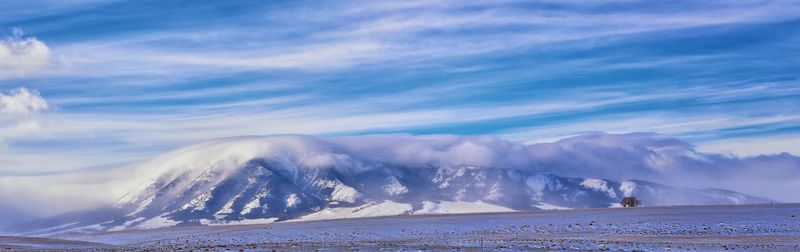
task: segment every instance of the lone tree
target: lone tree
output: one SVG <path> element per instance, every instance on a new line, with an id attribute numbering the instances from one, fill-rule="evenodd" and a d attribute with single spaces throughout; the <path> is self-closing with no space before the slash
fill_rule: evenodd
<path id="1" fill-rule="evenodd" d="M 624 197 L 621 202 L 621 205 L 624 207 L 637 207 L 639 206 L 641 202 L 637 199 L 634 197 Z"/>

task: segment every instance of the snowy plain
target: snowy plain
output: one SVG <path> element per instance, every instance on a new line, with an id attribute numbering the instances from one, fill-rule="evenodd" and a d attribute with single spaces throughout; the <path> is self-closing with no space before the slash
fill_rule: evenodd
<path id="1" fill-rule="evenodd" d="M 344 250 L 427 250 L 431 251 L 452 250 L 563 250 L 716 251 L 730 249 L 750 251 L 800 251 L 800 204 L 765 204 L 763 205 L 652 207 L 628 209 L 620 208 L 523 212 L 454 214 L 401 215 L 397 216 L 285 222 L 267 224 L 181 227 L 82 234 L 73 234 L 48 237 L 52 239 L 78 241 L 74 246 L 85 246 L 79 249 L 118 250 L 205 250 L 220 251 L 233 250 L 260 251 L 285 250 L 306 251 L 319 249 L 335 251 Z M 28 244 L 30 249 L 47 248 L 46 244 Z M 17 243 L 16 249 L 25 248 Z"/>

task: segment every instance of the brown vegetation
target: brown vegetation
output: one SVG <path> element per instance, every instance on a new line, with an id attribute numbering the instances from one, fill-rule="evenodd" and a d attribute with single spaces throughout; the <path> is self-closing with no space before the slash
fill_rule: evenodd
<path id="1" fill-rule="evenodd" d="M 621 201 L 621 205 L 624 207 L 637 207 L 639 206 L 641 202 L 637 199 L 634 197 L 626 197 Z"/>

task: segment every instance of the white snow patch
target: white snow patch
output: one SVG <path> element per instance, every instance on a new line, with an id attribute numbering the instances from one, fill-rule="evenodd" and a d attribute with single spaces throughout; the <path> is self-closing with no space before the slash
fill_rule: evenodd
<path id="1" fill-rule="evenodd" d="M 121 225 L 113 227 L 107 230 L 108 231 L 116 231 L 123 230 L 132 226 L 136 226 L 133 224 L 146 220 L 146 218 L 144 217 L 139 217 L 132 220 L 127 221 Z"/>
<path id="2" fill-rule="evenodd" d="M 300 202 L 301 204 L 301 199 L 298 197 L 296 193 L 292 193 L 288 195 L 286 199 L 286 206 L 287 208 L 291 208 L 297 206 Z"/>
<path id="3" fill-rule="evenodd" d="M 379 203 L 371 203 L 356 207 L 346 207 L 326 208 L 314 213 L 289 221 L 325 220 L 323 219 L 357 218 L 364 217 L 387 216 L 400 215 L 409 213 L 412 209 L 411 204 L 401 203 L 387 200 Z"/>
<path id="4" fill-rule="evenodd" d="M 333 193 L 332 191 L 331 200 L 345 202 L 352 203 L 362 196 L 362 195 L 353 188 L 342 184 L 336 187 L 335 187 Z"/>
<path id="5" fill-rule="evenodd" d="M 472 202 L 458 201 L 454 202 L 446 201 L 435 202 L 429 201 L 423 201 L 423 205 L 422 209 L 416 211 L 412 214 L 445 214 L 468 213 L 497 212 L 514 212 L 515 210 L 502 206 L 491 204 L 481 201 Z"/>
<path id="6" fill-rule="evenodd" d="M 207 190 L 193 199 L 188 203 L 184 205 L 181 209 L 189 209 L 191 208 L 195 210 L 204 210 L 205 208 L 206 203 L 211 199 L 211 192 L 215 191 L 213 190 L 217 187 L 213 186 Z"/>
<path id="7" fill-rule="evenodd" d="M 213 215 L 218 219 L 228 215 L 234 212 L 234 210 L 232 209 L 234 202 L 238 199 L 239 195 L 235 196 L 237 197 L 234 197 L 230 200 L 217 212 Z"/>
<path id="8" fill-rule="evenodd" d="M 393 176 L 391 176 L 390 178 L 389 176 L 389 181 L 385 186 L 384 184 L 383 189 L 386 194 L 386 195 L 393 196 L 401 195 L 406 193 L 409 191 L 407 187 L 401 184 L 398 179 Z"/>
<path id="9" fill-rule="evenodd" d="M 244 215 L 248 214 L 253 211 L 252 210 L 261 206 L 260 199 L 261 198 L 255 198 L 244 206 L 244 207 L 240 213 L 240 214 Z"/>
<path id="10" fill-rule="evenodd" d="M 500 185 L 498 183 L 494 183 L 489 193 L 482 199 L 493 200 L 497 200 L 501 199 L 504 195 L 502 192 Z"/>
<path id="11" fill-rule="evenodd" d="M 252 212 L 252 210 L 257 208 L 262 207 L 261 201 L 260 199 L 268 194 L 267 190 L 263 189 L 261 189 L 258 194 L 256 194 L 250 202 L 246 204 L 240 213 L 240 214 L 245 215 L 251 212 Z"/>
<path id="12" fill-rule="evenodd" d="M 556 179 L 552 176 L 547 174 L 537 174 L 527 178 L 525 181 L 526 185 L 533 190 L 534 194 L 534 198 L 538 200 L 542 197 L 545 188 L 551 191 L 562 189 L 563 185 Z"/>
<path id="13" fill-rule="evenodd" d="M 319 180 L 314 183 L 315 186 L 322 188 L 334 188 L 330 196 L 330 200 L 350 203 L 354 203 L 358 199 L 362 197 L 363 195 L 357 191 L 357 190 L 338 181 L 326 180 Z"/>
<path id="14" fill-rule="evenodd" d="M 573 208 L 564 207 L 550 204 L 542 202 L 538 202 L 540 203 L 533 205 L 533 206 L 542 210 L 569 210 Z"/>
<path id="15" fill-rule="evenodd" d="M 220 221 L 204 220 L 206 219 L 200 220 L 201 224 L 209 226 L 216 226 L 239 225 L 251 225 L 268 224 L 273 223 L 279 218 L 263 218 L 261 219 L 247 219 L 231 221 Z"/>
<path id="16" fill-rule="evenodd" d="M 135 226 L 136 228 L 149 229 L 174 226 L 178 224 L 179 222 L 171 220 L 167 218 L 163 215 L 160 216 L 152 218 L 140 223 Z"/>
<path id="17" fill-rule="evenodd" d="M 471 169 L 473 169 L 473 167 L 460 167 L 457 171 L 455 175 L 455 177 L 460 177 L 465 175 L 468 168 Z"/>
<path id="18" fill-rule="evenodd" d="M 453 179 L 464 176 L 468 170 L 476 169 L 473 167 L 459 167 L 454 170 L 451 168 L 438 169 L 436 174 L 433 180 L 434 183 L 439 183 L 438 188 L 442 189 L 450 187 L 450 181 Z"/>
<path id="19" fill-rule="evenodd" d="M 587 178 L 580 184 L 586 188 L 595 190 L 596 191 L 605 192 L 608 196 L 612 198 L 616 198 L 616 194 L 613 189 L 609 187 L 607 181 L 603 180 L 604 179 Z"/>

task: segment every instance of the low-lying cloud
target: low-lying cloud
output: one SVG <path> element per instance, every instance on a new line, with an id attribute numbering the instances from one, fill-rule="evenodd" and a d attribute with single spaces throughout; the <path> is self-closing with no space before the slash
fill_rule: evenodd
<path id="1" fill-rule="evenodd" d="M 692 145 L 677 139 L 650 133 L 617 134 L 591 133 L 561 140 L 554 143 L 520 144 L 489 136 L 465 137 L 448 135 L 438 136 L 370 136 L 343 138 L 332 140 L 347 153 L 355 156 L 357 160 L 368 160 L 398 164 L 423 166 L 430 165 L 474 166 L 533 170 L 565 176 L 606 178 L 615 180 L 642 179 L 665 184 L 699 188 L 719 187 L 784 201 L 800 201 L 791 192 L 800 185 L 800 158 L 787 153 L 744 157 L 732 155 L 700 152 Z"/>

